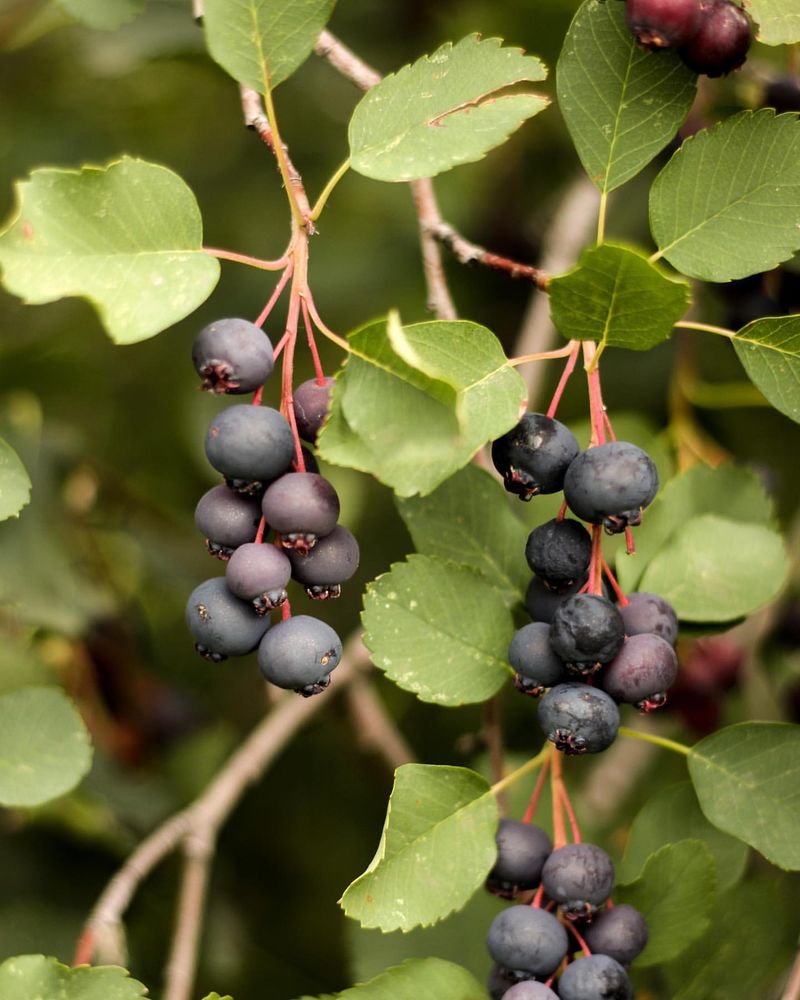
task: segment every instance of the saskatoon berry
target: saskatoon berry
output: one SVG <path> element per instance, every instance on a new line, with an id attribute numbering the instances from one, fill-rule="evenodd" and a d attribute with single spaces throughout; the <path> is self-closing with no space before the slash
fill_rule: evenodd
<path id="1" fill-rule="evenodd" d="M 592 673 L 602 665 L 611 661 L 621 648 L 624 640 L 624 625 L 619 611 L 606 597 L 589 594 L 576 594 L 558 607 L 554 614 L 550 632 L 550 641 L 555 652 L 566 664 L 569 669 L 581 673 Z"/>
<path id="2" fill-rule="evenodd" d="M 627 973 L 617 961 L 605 955 L 599 954 L 579 959 L 569 965 L 559 979 L 559 1000 L 633 1000 L 634 992 Z"/>
<path id="3" fill-rule="evenodd" d="M 615 875 L 613 863 L 607 853 L 595 845 L 586 843 L 573 843 L 560 848 L 552 852 L 543 867 L 541 880 L 547 895 L 559 904 L 570 919 L 591 916 L 609 897 L 613 888 Z"/>
<path id="4" fill-rule="evenodd" d="M 197 527 L 206 538 L 209 552 L 221 559 L 228 559 L 236 548 L 254 539 L 262 516 L 259 498 L 245 496 L 220 484 L 207 491 L 199 500 L 195 510 L 195 523 Z"/>
<path id="5" fill-rule="evenodd" d="M 627 0 L 626 15 L 628 26 L 641 45 L 648 48 L 658 48 L 678 46 L 688 43 L 697 30 L 700 22 L 700 0 Z"/>
<path id="6" fill-rule="evenodd" d="M 536 976 L 547 978 L 556 970 L 565 957 L 568 945 L 566 930 L 553 915 L 543 910 L 523 905 L 515 905 L 504 910 L 494 919 L 488 931 L 487 948 L 494 961 L 518 979 L 528 979 Z"/>
<path id="7" fill-rule="evenodd" d="M 282 476 L 269 486 L 262 499 L 262 511 L 267 523 L 281 536 L 281 544 L 287 548 L 295 548 L 300 552 L 306 552 L 316 543 L 317 539 L 330 533 L 336 525 L 340 510 L 339 499 L 332 485 L 320 474 L 304 472 L 292 472 Z"/>
<path id="8" fill-rule="evenodd" d="M 196 642 L 195 647 L 199 654 L 215 662 L 219 662 L 230 656 L 244 655 L 254 650 L 259 644 L 270 625 L 269 619 L 257 616 L 251 606 L 233 595 L 228 588 L 224 578 L 220 577 L 203 582 L 191 593 L 186 606 L 186 623 Z"/>
<path id="9" fill-rule="evenodd" d="M 512 430 L 492 443 L 492 460 L 497 470 L 503 477 L 506 490 L 516 494 L 523 500 L 530 500 L 534 495 L 556 493 L 562 488 L 567 468 L 579 453 L 579 446 L 575 437 L 565 425 L 542 414 L 528 412 Z"/>
<path id="10" fill-rule="evenodd" d="M 201 388 L 217 393 L 241 394 L 254 391 L 262 385 L 273 370 L 273 351 L 269 339 L 259 327 L 244 319 L 221 319 L 207 326 L 199 333 L 193 345 L 192 356 L 196 370 L 203 380 Z"/>
<path id="11" fill-rule="evenodd" d="M 331 388 L 334 382 L 333 378 L 326 377 L 322 386 L 314 379 L 304 382 L 294 390 L 294 410 L 298 433 L 302 439 L 313 444 L 329 410 Z"/>
<path id="12" fill-rule="evenodd" d="M 629 525 L 637 525 L 641 522 L 642 510 L 650 504 L 657 493 L 659 480 L 655 464 L 644 451 L 631 443 L 618 441 L 596 446 L 580 454 L 572 463 L 567 471 L 564 483 L 564 495 L 570 509 L 584 521 L 604 525 L 608 533 L 619 533 Z"/>
<path id="13" fill-rule="evenodd" d="M 776 113 L 793 112 L 800 112 L 800 85 L 794 75 L 781 76 L 768 84 L 764 98 L 764 104 L 775 109 Z"/>
<path id="14" fill-rule="evenodd" d="M 539 724 L 549 740 L 555 744 L 556 748 L 568 754 L 596 753 L 606 749 L 615 739 L 619 725 L 619 711 L 613 699 L 607 693 L 582 683 L 558 684 L 543 696 L 538 707 Z"/>
<path id="15" fill-rule="evenodd" d="M 505 1000 L 558 1000 L 557 995 L 548 987 L 544 983 L 527 980 L 518 983 L 511 987 L 505 994 Z"/>
<path id="16" fill-rule="evenodd" d="M 564 664 L 555 654 L 550 643 L 550 626 L 543 622 L 534 622 L 524 626 L 516 632 L 509 647 L 508 656 L 509 662 L 516 672 L 515 685 L 521 692 L 535 696 L 542 694 L 545 688 L 551 687 L 567 679 L 568 675 Z"/>
<path id="17" fill-rule="evenodd" d="M 649 633 L 657 635 L 673 646 L 677 640 L 678 632 L 678 618 L 672 606 L 661 595 L 645 592 L 635 592 L 627 595 L 627 605 L 619 607 L 627 636 Z"/>
<path id="18" fill-rule="evenodd" d="M 303 584 L 309 597 L 313 599 L 326 599 L 339 597 L 341 593 L 341 584 L 352 577 L 359 565 L 359 547 L 355 538 L 347 528 L 337 525 L 330 533 L 318 540 L 311 550 L 304 554 L 296 550 L 289 550 L 288 554 L 294 579 Z"/>
<path id="19" fill-rule="evenodd" d="M 612 958 L 623 965 L 629 964 L 642 952 L 648 941 L 648 930 L 646 922 L 639 911 L 627 904 L 619 904 L 598 914 L 583 935 L 590 950 Z"/>
<path id="20" fill-rule="evenodd" d="M 227 566 L 226 581 L 231 592 L 241 599 L 251 602 L 257 614 L 262 615 L 284 603 L 287 598 L 286 587 L 291 576 L 291 565 L 287 556 L 274 545 L 249 543 L 236 548 Z"/>
<path id="21" fill-rule="evenodd" d="M 641 710 L 646 712 L 663 706 L 667 701 L 666 691 L 674 682 L 678 673 L 678 664 L 674 649 L 669 643 L 657 635 L 645 633 L 629 637 L 624 643 L 618 654 L 605 668 L 600 678 L 600 686 L 617 701 L 635 705 Z"/>
<path id="22" fill-rule="evenodd" d="M 487 879 L 487 888 L 496 894 L 510 898 L 516 896 L 518 890 L 530 889 L 538 886 L 543 864 L 552 851 L 552 843 L 548 835 L 540 828 L 532 824 L 504 818 L 500 822 L 496 836 L 498 855 L 496 862 Z"/>
<path id="23" fill-rule="evenodd" d="M 294 442 L 289 424 L 278 411 L 268 407 L 239 404 L 225 408 L 212 422 L 206 434 L 205 451 L 210 464 L 225 476 L 231 486 L 246 492 L 258 492 L 262 483 L 272 481 L 286 471 L 294 456 Z"/>
<path id="24" fill-rule="evenodd" d="M 582 524 L 571 519 L 558 520 L 554 519 L 539 526 L 532 531 L 527 541 L 525 553 L 528 564 L 535 574 L 549 587 L 558 591 L 563 591 L 579 580 L 584 579 L 589 566 L 592 546 L 591 537 Z"/>
<path id="25" fill-rule="evenodd" d="M 568 599 L 578 593 L 585 581 L 578 581 L 561 593 L 554 591 L 546 586 L 538 577 L 533 577 L 526 591 L 525 604 L 527 610 L 532 619 L 537 622 L 551 623 L 557 609 Z"/>
<path id="26" fill-rule="evenodd" d="M 276 624 L 264 637 L 258 649 L 258 663 L 264 678 L 278 687 L 294 690 L 306 697 L 319 693 L 329 686 L 331 671 L 338 665 L 342 654 L 341 641 L 335 631 L 324 622 L 310 616 L 298 615 Z"/>
<path id="27" fill-rule="evenodd" d="M 740 8 L 729 0 L 702 0 L 700 21 L 697 32 L 679 51 L 682 60 L 692 71 L 711 77 L 717 77 L 727 74 L 741 66 L 745 60 L 752 41 L 752 32 L 748 18 Z"/>

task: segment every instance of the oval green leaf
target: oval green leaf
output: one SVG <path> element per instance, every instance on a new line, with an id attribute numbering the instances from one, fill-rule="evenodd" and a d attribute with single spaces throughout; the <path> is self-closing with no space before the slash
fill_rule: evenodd
<path id="1" fill-rule="evenodd" d="M 486 991 L 467 970 L 456 964 L 437 958 L 409 959 L 399 966 L 389 969 L 367 982 L 353 987 L 336 994 L 316 998 L 304 997 L 300 1000 L 420 1000 L 427 997 L 437 1000 L 486 1000 Z"/>
<path id="2" fill-rule="evenodd" d="M 147 989 L 139 982 L 129 977 L 129 973 L 123 968 L 107 966 L 69 968 L 55 959 L 39 955 L 24 955 L 7 959 L 0 966 L 0 996 L 5 1000 L 32 1000 L 37 997 L 46 1000 L 136 1000 L 147 995 Z"/>
<path id="3" fill-rule="evenodd" d="M 463 906 L 482 884 L 496 859 L 497 851 L 495 839 L 498 820 L 498 807 L 485 778 L 465 768 L 410 764 L 397 769 L 380 844 L 367 870 L 347 888 L 340 901 L 345 913 L 365 927 L 376 927 L 386 932 L 432 925 Z"/>
<path id="4" fill-rule="evenodd" d="M 796 316 L 760 319 L 749 324 L 739 331 L 732 340 L 736 353 L 751 380 L 775 408 L 796 422 L 800 422 L 800 319 Z"/>
<path id="5" fill-rule="evenodd" d="M 30 479 L 26 470 L 18 456 L 8 443 L 0 438 L 0 521 L 18 516 L 23 507 L 30 502 L 31 484 Z"/>
<path id="6" fill-rule="evenodd" d="M 209 296 L 219 277 L 219 262 L 202 251 L 202 223 L 195 197 L 181 178 L 167 168 L 140 160 L 124 158 L 101 168 L 85 166 L 77 171 L 45 168 L 33 171 L 29 180 L 16 184 L 18 208 L 11 224 L 0 237 L 0 260 L 5 288 L 32 304 L 40 304 L 71 296 L 83 297 L 92 302 L 112 340 L 121 345 L 146 340 L 194 311 Z"/>
<path id="7" fill-rule="evenodd" d="M 796 0 L 746 0 L 745 4 L 751 16 L 758 24 L 757 39 L 767 45 L 790 45 L 800 41 L 800 8 Z"/>

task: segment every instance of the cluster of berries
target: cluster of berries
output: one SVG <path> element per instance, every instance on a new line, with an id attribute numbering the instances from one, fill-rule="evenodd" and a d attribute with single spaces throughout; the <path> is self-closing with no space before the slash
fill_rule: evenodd
<path id="1" fill-rule="evenodd" d="M 194 521 L 207 540 L 208 552 L 227 563 L 225 576 L 209 579 L 195 589 L 187 602 L 186 619 L 199 654 L 215 662 L 258 650 L 258 662 L 265 680 L 307 696 L 324 691 L 341 656 L 341 640 L 329 625 L 309 615 L 290 615 L 286 588 L 291 578 L 301 583 L 313 600 L 339 597 L 342 583 L 351 577 L 358 566 L 359 550 L 354 536 L 338 522 L 340 507 L 335 488 L 319 473 L 312 453 L 300 444 L 289 422 L 279 411 L 260 404 L 260 390 L 273 368 L 272 344 L 260 328 L 243 319 L 222 319 L 204 328 L 194 342 L 192 356 L 204 389 L 220 394 L 256 393 L 253 404 L 230 405 L 213 419 L 206 435 L 205 451 L 210 464 L 225 477 L 225 482 L 210 489 L 198 502 Z M 312 445 L 327 413 L 331 379 L 319 379 L 300 384 L 292 397 L 298 436 Z M 273 626 L 268 613 L 280 607 L 284 618 Z"/>
<path id="2" fill-rule="evenodd" d="M 749 20 L 740 6 L 730 0 L 626 0 L 626 17 L 630 29 L 640 44 L 649 49 L 676 48 L 683 62 L 694 72 L 711 77 L 720 77 L 738 68 L 744 63 L 752 41 L 752 31 Z"/>
<path id="3" fill-rule="evenodd" d="M 492 458 L 508 489 L 526 500 L 537 494 L 564 491 L 565 502 L 558 517 L 535 528 L 528 538 L 525 555 L 534 575 L 526 595 L 526 608 L 534 621 L 517 630 L 509 647 L 508 660 L 516 672 L 515 685 L 523 693 L 541 698 L 538 714 L 543 731 L 558 749 L 570 754 L 602 751 L 614 741 L 620 723 L 618 703 L 631 703 L 646 712 L 662 706 L 679 670 L 674 647 L 679 630 L 675 610 L 660 596 L 645 592 L 623 595 L 601 553 L 602 530 L 615 535 L 641 523 L 642 513 L 658 492 L 658 476 L 654 463 L 644 451 L 631 443 L 618 441 L 595 445 L 582 453 L 575 437 L 564 424 L 540 413 L 526 413 L 516 427 L 493 443 Z M 565 517 L 567 508 L 594 528 L 591 535 L 579 521 Z M 606 580 L 611 584 L 619 603 L 610 600 Z"/>
<path id="4" fill-rule="evenodd" d="M 488 985 L 492 1000 L 596 1000 L 601 997 L 616 1000 L 632 1000 L 633 989 L 625 968 L 640 954 L 649 939 L 647 925 L 639 911 L 629 905 L 613 905 L 609 900 L 614 884 L 614 866 L 607 853 L 595 845 L 577 842 L 554 849 L 545 830 L 526 822 L 503 819 L 497 833 L 498 858 L 486 882 L 489 891 L 508 899 L 536 890 L 531 904 L 519 903 L 502 911 L 493 921 L 488 931 L 487 948 L 495 964 Z M 562 967 L 555 993 L 551 987 L 558 969 Z M 575 952 L 584 953 L 575 960 Z"/>

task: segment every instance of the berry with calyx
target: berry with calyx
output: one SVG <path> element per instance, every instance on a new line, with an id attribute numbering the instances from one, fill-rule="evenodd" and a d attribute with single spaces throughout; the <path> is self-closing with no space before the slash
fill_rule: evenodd
<path id="1" fill-rule="evenodd" d="M 256 534 L 261 517 L 260 498 L 243 495 L 223 485 L 218 485 L 207 491 L 198 501 L 195 511 L 195 524 L 205 537 L 208 550 L 213 555 L 224 560 L 228 559 L 239 546 L 252 541 Z"/>
<path id="2" fill-rule="evenodd" d="M 590 594 L 576 594 L 557 608 L 550 629 L 550 639 L 553 649 L 570 670 L 583 674 L 592 673 L 616 656 L 624 641 L 624 627 L 622 617 L 616 607 L 606 597 Z"/>
<path id="3" fill-rule="evenodd" d="M 275 480 L 267 489 L 262 499 L 262 513 L 267 522 L 280 536 L 280 542 L 285 548 L 294 549 L 301 553 L 306 552 L 314 546 L 318 538 L 331 533 L 336 525 L 340 511 L 339 499 L 333 486 L 318 473 L 290 472 Z"/>
<path id="4" fill-rule="evenodd" d="M 617 701 L 634 705 L 646 713 L 662 706 L 667 702 L 667 691 L 675 681 L 678 673 L 678 661 L 673 647 L 659 636 L 648 633 L 628 637 L 616 657 L 605 667 L 600 678 L 600 686 Z"/>
<path id="5" fill-rule="evenodd" d="M 241 600 L 230 592 L 223 576 L 208 580 L 201 584 L 191 593 L 186 606 L 186 623 L 195 640 L 195 649 L 206 659 L 219 662 L 230 656 L 246 655 L 257 647 L 271 625 L 269 619 L 257 616 L 251 605 Z"/>
<path id="6" fill-rule="evenodd" d="M 538 715 L 539 723 L 547 738 L 560 750 L 569 755 L 601 752 L 615 740 L 620 721 L 618 706 L 606 692 L 582 683 L 576 682 L 557 685 L 544 695 L 538 705 Z"/>
<path id="7" fill-rule="evenodd" d="M 513 636 L 508 653 L 509 662 L 516 672 L 515 685 L 520 692 L 536 696 L 542 694 L 544 690 L 568 679 L 568 674 L 564 664 L 555 653 L 550 643 L 550 626 L 543 622 L 533 622 L 522 627 Z"/>
<path id="8" fill-rule="evenodd" d="M 569 965 L 559 979 L 559 1000 L 633 1000 L 634 994 L 633 988 L 625 969 L 614 959 L 602 954 L 593 955 L 578 959 Z"/>
<path id="9" fill-rule="evenodd" d="M 544 983 L 531 980 L 527 980 L 518 983 L 511 987 L 505 994 L 505 1000 L 558 1000 L 557 995 L 548 987 Z"/>
<path id="10" fill-rule="evenodd" d="M 263 485 L 274 480 L 289 468 L 294 454 L 294 442 L 289 424 L 279 412 L 269 407 L 238 404 L 226 408 L 213 419 L 205 437 L 205 451 L 210 464 L 225 476 L 230 486 L 243 492 L 258 493 Z"/>
<path id="11" fill-rule="evenodd" d="M 585 581 L 577 581 L 562 592 L 555 591 L 547 587 L 542 580 L 534 575 L 527 589 L 525 597 L 525 605 L 528 613 L 535 622 L 551 623 L 557 609 L 567 600 L 578 593 Z"/>
<path id="12" fill-rule="evenodd" d="M 646 921 L 638 910 L 628 904 L 619 904 L 597 915 L 590 926 L 585 931 L 583 936 L 592 953 L 598 953 L 612 958 L 624 965 L 631 963 L 643 950 L 647 943 L 649 935 Z"/>
<path id="13" fill-rule="evenodd" d="M 293 578 L 304 585 L 309 598 L 322 600 L 340 597 L 341 591 L 341 584 L 352 577 L 359 565 L 359 548 L 357 540 L 347 528 L 337 525 L 330 533 L 318 539 L 315 545 L 304 554 L 294 548 L 288 550 Z"/>
<path id="14" fill-rule="evenodd" d="M 571 463 L 564 480 L 564 495 L 569 508 L 582 520 L 596 524 L 603 524 L 608 533 L 620 533 L 629 525 L 637 525 L 641 522 L 642 512 L 653 500 L 658 490 L 659 480 L 655 464 L 643 450 L 628 442 L 618 441 L 595 446 L 582 453 Z"/>
<path id="15" fill-rule="evenodd" d="M 591 556 L 591 537 L 583 525 L 573 519 L 554 519 L 539 526 L 531 532 L 526 544 L 525 555 L 530 568 L 547 586 L 557 591 L 562 591 L 573 585 L 576 581 L 585 579 Z"/>
<path id="16" fill-rule="evenodd" d="M 530 412 L 525 414 L 517 425 L 492 443 L 492 459 L 496 469 L 503 477 L 506 490 L 517 495 L 523 500 L 528 501 L 535 495 L 555 493 L 562 489 L 567 468 L 580 452 L 577 440 L 571 431 L 563 424 L 542 414 Z"/>
<path id="17" fill-rule="evenodd" d="M 487 948 L 493 960 L 510 974 L 509 978 L 528 979 L 535 977 L 547 978 L 558 968 L 567 953 L 568 941 L 566 930 L 553 915 L 544 910 L 523 905 L 516 905 L 503 910 L 493 921 L 488 931 Z"/>
<path id="18" fill-rule="evenodd" d="M 510 819 L 501 819 L 496 836 L 498 855 L 495 864 L 487 878 L 487 887 L 491 892 L 506 898 L 514 898 L 519 890 L 535 888 L 539 885 L 543 864 L 552 851 L 552 842 L 545 831 L 532 824 Z"/>
<path id="19" fill-rule="evenodd" d="M 627 605 L 619 607 L 627 636 L 649 633 L 657 635 L 673 646 L 677 640 L 679 626 L 677 615 L 672 605 L 659 595 L 646 592 L 634 592 L 627 595 Z"/>
<path id="20" fill-rule="evenodd" d="M 306 697 L 320 693 L 329 686 L 331 673 L 339 663 L 342 653 L 341 641 L 335 631 L 325 623 L 311 616 L 299 615 L 286 619 L 273 626 L 260 643 L 258 651 L 258 663 L 264 678 L 278 687 L 295 691 Z"/>
<path id="21" fill-rule="evenodd" d="M 315 444 L 317 435 L 325 420 L 329 411 L 331 390 L 334 382 L 333 378 L 325 377 L 322 385 L 314 378 L 300 384 L 294 391 L 294 411 L 298 432 L 302 439 Z"/>
<path id="22" fill-rule="evenodd" d="M 273 350 L 269 339 L 261 329 L 247 320 L 234 318 L 215 321 L 201 330 L 193 344 L 192 357 L 196 370 L 203 380 L 201 388 L 216 393 L 242 394 L 255 391 L 265 382 L 273 369 Z"/>
<path id="23" fill-rule="evenodd" d="M 700 21 L 696 34 L 678 51 L 682 60 L 694 72 L 711 77 L 718 77 L 729 73 L 738 68 L 744 63 L 752 41 L 752 31 L 749 20 L 741 8 L 729 0 L 702 0 Z"/>
<path id="24" fill-rule="evenodd" d="M 614 885 L 615 872 L 613 863 L 607 853 L 598 846 L 587 843 L 574 843 L 563 846 L 552 852 L 543 867 L 541 879 L 547 896 L 558 903 L 567 917 L 573 919 L 589 917 L 608 900 Z"/>
<path id="25" fill-rule="evenodd" d="M 274 545 L 249 543 L 238 547 L 229 560 L 226 572 L 226 581 L 231 592 L 241 599 L 250 602 L 258 615 L 264 615 L 285 602 L 287 598 L 286 587 L 291 577 L 291 565 L 287 556 Z"/>
<path id="26" fill-rule="evenodd" d="M 626 15 L 628 26 L 640 44 L 647 48 L 660 48 L 684 45 L 694 36 L 699 26 L 701 13 L 699 0 L 627 0 Z"/>

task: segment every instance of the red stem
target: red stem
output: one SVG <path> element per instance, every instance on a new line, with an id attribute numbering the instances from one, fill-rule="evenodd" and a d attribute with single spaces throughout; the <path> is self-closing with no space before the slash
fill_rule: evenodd
<path id="1" fill-rule="evenodd" d="M 523 817 L 523 822 L 527 823 L 531 823 L 535 815 L 544 785 L 546 780 L 550 765 L 549 759 L 544 762 L 540 771 L 530 800 Z"/>
<path id="2" fill-rule="evenodd" d="M 599 366 L 593 363 L 596 353 L 596 347 L 593 341 L 587 341 L 583 343 L 585 367 L 587 378 L 591 418 L 592 432 L 590 447 L 606 443 L 605 430 L 605 423 L 606 419 L 601 388 Z"/>
<path id="3" fill-rule="evenodd" d="M 602 525 L 593 525 L 592 530 L 592 547 L 589 570 L 588 587 L 588 592 L 597 595 L 603 595 L 602 576 L 602 567 L 603 563 L 602 548 Z"/>
<path id="4" fill-rule="evenodd" d="M 614 432 L 612 424 L 607 412 L 604 407 L 603 415 L 605 427 L 608 433 L 608 437 L 612 442 L 616 441 L 616 436 Z"/>
<path id="5" fill-rule="evenodd" d="M 567 792 L 565 784 L 562 779 L 560 786 L 560 793 L 563 806 L 566 811 L 572 832 L 574 843 L 581 843 L 581 835 L 575 812 L 569 796 Z"/>
<path id="6" fill-rule="evenodd" d="M 281 606 L 282 620 L 285 621 L 291 618 L 291 609 L 289 600 L 287 599 Z"/>
<path id="7" fill-rule="evenodd" d="M 554 418 L 569 379 L 575 368 L 580 351 L 581 345 L 579 341 L 575 341 L 550 404 L 546 412 L 546 416 L 550 418 Z"/>
<path id="8" fill-rule="evenodd" d="M 602 567 L 608 581 L 617 597 L 619 603 L 624 607 L 630 603 L 621 588 L 616 578 L 605 559 L 603 557 L 602 562 Z"/>
<path id="9" fill-rule="evenodd" d="M 81 935 L 78 940 L 72 964 L 74 966 L 85 965 L 90 964 L 94 953 L 95 937 L 94 929 L 88 928 Z"/>
<path id="10" fill-rule="evenodd" d="M 626 526 L 625 530 L 626 546 L 626 551 L 628 555 L 634 554 L 636 550 L 632 532 L 630 526 Z"/>
<path id="11" fill-rule="evenodd" d="M 571 921 L 567 921 L 567 926 L 568 928 L 576 939 L 581 949 L 586 957 L 590 957 L 592 953 L 581 934 L 580 933 Z"/>
<path id="12" fill-rule="evenodd" d="M 563 807 L 563 802 L 560 792 L 560 785 L 562 781 L 562 759 L 559 751 L 554 749 L 551 755 L 551 792 L 553 819 L 553 838 L 554 850 L 564 846 L 568 843 Z"/>
<path id="13" fill-rule="evenodd" d="M 294 264 L 291 260 L 286 266 L 270 298 L 264 308 L 255 321 L 255 326 L 262 327 L 278 300 L 287 283 L 291 277 L 294 271 Z"/>
<path id="14" fill-rule="evenodd" d="M 313 332 L 313 328 L 309 312 L 308 304 L 304 296 L 301 301 L 304 326 L 306 331 L 309 348 L 311 354 L 316 376 L 316 381 L 319 386 L 325 386 L 325 375 L 319 355 Z"/>
<path id="15" fill-rule="evenodd" d="M 563 501 L 556 517 L 556 521 L 562 521 L 565 519 L 568 509 L 566 501 Z"/>
<path id="16" fill-rule="evenodd" d="M 262 543 L 266 528 L 266 522 L 264 517 L 262 516 L 260 520 L 256 535 L 254 541 L 255 544 L 260 544 Z"/>
<path id="17" fill-rule="evenodd" d="M 544 887 L 541 883 L 538 888 L 530 905 L 535 908 L 541 908 L 541 905 L 544 894 Z"/>

